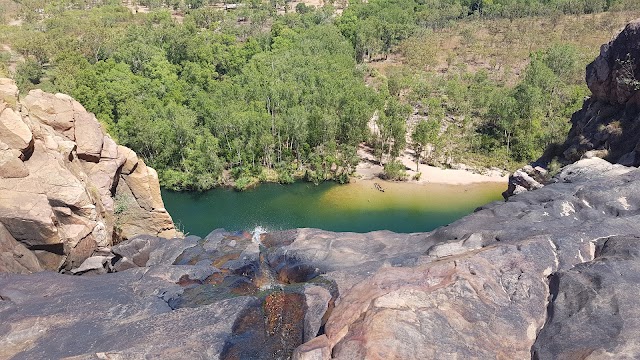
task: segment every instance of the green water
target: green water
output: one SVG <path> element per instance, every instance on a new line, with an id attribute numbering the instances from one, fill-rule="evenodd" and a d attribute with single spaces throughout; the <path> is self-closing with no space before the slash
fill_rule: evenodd
<path id="1" fill-rule="evenodd" d="M 203 236 L 218 228 L 224 228 L 230 231 L 241 230 L 251 230 L 258 226 L 271 230 L 307 227 L 336 231 L 367 232 L 377 230 L 388 230 L 404 233 L 429 231 L 435 228 L 452 222 L 470 213 L 477 207 L 501 198 L 500 193 L 506 188 L 506 184 L 484 183 L 469 185 L 456 185 L 391 183 L 376 181 L 384 187 L 385 192 L 376 191 L 373 181 L 360 181 L 345 185 L 326 183 L 317 186 L 307 183 L 297 183 L 289 185 L 263 184 L 252 190 L 241 192 L 225 189 L 217 189 L 203 193 L 179 193 L 163 190 L 162 195 L 167 209 L 175 221 L 186 233 Z"/>

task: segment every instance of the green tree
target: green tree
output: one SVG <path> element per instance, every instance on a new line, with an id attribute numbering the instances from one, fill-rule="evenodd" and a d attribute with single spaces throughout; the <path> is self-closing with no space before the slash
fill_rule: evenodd
<path id="1" fill-rule="evenodd" d="M 440 126 L 438 122 L 433 120 L 421 120 L 415 127 L 411 135 L 412 141 L 412 146 L 415 154 L 416 162 L 416 172 L 419 172 L 419 166 L 422 155 L 429 145 L 436 147 L 435 146 L 438 140 Z"/>

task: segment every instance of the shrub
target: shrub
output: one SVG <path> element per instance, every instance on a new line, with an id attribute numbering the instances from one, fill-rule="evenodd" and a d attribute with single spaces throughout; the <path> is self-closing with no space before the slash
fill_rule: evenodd
<path id="1" fill-rule="evenodd" d="M 394 160 L 389 162 L 384 165 L 384 171 L 383 175 L 384 179 L 396 181 L 402 181 L 406 180 L 407 176 L 406 169 L 404 165 L 398 160 Z"/>

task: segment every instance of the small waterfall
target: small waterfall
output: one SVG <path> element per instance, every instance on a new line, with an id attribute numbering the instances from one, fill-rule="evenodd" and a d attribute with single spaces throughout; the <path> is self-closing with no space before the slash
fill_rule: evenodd
<path id="1" fill-rule="evenodd" d="M 259 225 L 254 228 L 252 237 L 252 241 L 257 244 L 261 244 L 261 238 L 260 240 L 261 235 L 267 233 L 266 229 L 265 229 Z"/>
<path id="2" fill-rule="evenodd" d="M 274 276 L 273 271 L 269 265 L 266 260 L 265 248 L 261 242 L 261 235 L 267 233 L 267 229 L 263 228 L 264 227 L 258 225 L 254 229 L 252 233 L 252 242 L 258 244 L 259 248 L 259 270 L 257 275 L 254 280 L 254 284 L 261 290 L 266 290 L 271 288 L 275 285 L 277 285 L 276 277 Z"/>

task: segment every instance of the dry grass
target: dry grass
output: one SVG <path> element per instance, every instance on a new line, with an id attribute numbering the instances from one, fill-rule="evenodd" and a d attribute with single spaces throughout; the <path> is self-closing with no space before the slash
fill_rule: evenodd
<path id="1" fill-rule="evenodd" d="M 389 56 L 386 60 L 373 62 L 369 65 L 384 75 L 395 66 L 407 65 L 417 70 L 422 70 L 444 74 L 454 72 L 476 72 L 482 69 L 487 70 L 493 78 L 504 80 L 508 83 L 515 82 L 528 63 L 530 53 L 539 50 L 544 49 L 555 43 L 565 43 L 575 45 L 583 56 L 585 64 L 592 60 L 598 54 L 600 46 L 607 42 L 621 30 L 629 21 L 640 17 L 640 11 L 629 11 L 625 12 L 612 12 L 584 15 L 565 15 L 548 18 L 536 17 L 519 19 L 471 20 L 459 22 L 450 27 L 440 31 L 421 34 L 409 39 L 397 49 L 398 56 Z M 403 45 L 414 51 L 402 51 Z"/>

